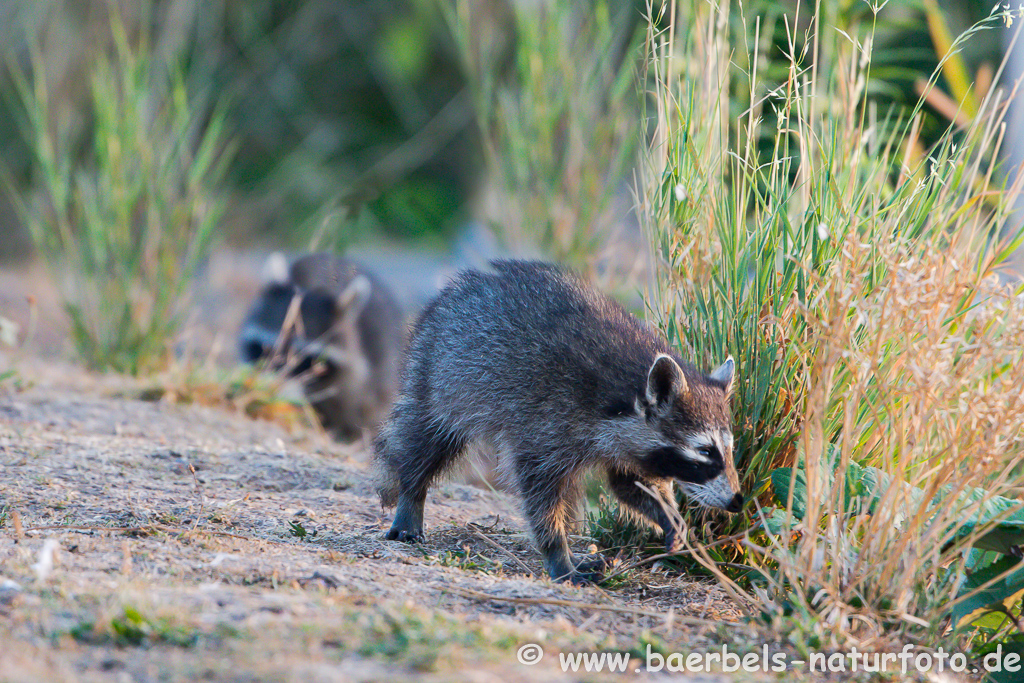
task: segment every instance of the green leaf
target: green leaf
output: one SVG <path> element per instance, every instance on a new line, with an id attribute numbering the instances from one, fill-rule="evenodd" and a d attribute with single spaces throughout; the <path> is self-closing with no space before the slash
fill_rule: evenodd
<path id="1" fill-rule="evenodd" d="M 1024 670 L 1024 634 L 1015 634 L 997 642 L 989 643 L 972 653 L 975 660 L 979 662 L 987 673 L 986 682 L 991 683 L 1018 683 Z M 1016 662 L 1007 661 L 1010 654 L 1017 654 Z M 994 670 L 997 668 L 1001 669 L 1002 665 L 1014 668 L 1005 670 Z"/>
<path id="2" fill-rule="evenodd" d="M 794 520 L 803 520 L 806 515 L 807 503 L 807 488 L 806 477 L 802 469 L 786 468 L 777 468 L 770 475 L 776 501 L 783 506 L 789 506 L 790 492 L 792 488 L 792 511 Z"/>
<path id="3" fill-rule="evenodd" d="M 951 613 L 953 626 L 959 626 L 969 624 L 991 611 L 1006 611 L 1019 602 L 1024 593 L 1024 566 L 1012 572 L 1013 568 L 1021 565 L 1020 558 L 1005 556 L 985 567 L 967 575 Z M 986 587 L 981 588 L 1009 570 L 1008 575 Z"/>
<path id="4" fill-rule="evenodd" d="M 776 536 L 781 535 L 784 530 L 791 527 L 793 521 L 797 521 L 795 514 L 793 516 L 787 515 L 785 508 L 775 508 L 764 518 L 764 526 L 767 532 Z"/>
<path id="5" fill-rule="evenodd" d="M 779 468 L 769 473 L 776 501 L 785 508 L 789 503 L 789 495 L 792 488 L 792 516 L 794 520 L 802 520 L 806 517 L 807 505 L 809 495 L 806 475 L 804 468 Z M 865 469 L 852 460 L 847 466 L 844 481 L 843 506 L 847 513 L 854 513 L 862 507 L 862 494 Z M 830 443 L 826 452 L 826 460 L 820 471 L 829 477 L 823 490 L 832 491 L 840 462 L 840 450 Z M 779 517 L 773 521 L 778 522 Z M 782 519 L 785 515 L 783 510 Z"/>
<path id="6" fill-rule="evenodd" d="M 925 502 L 925 491 L 894 480 L 892 476 L 874 467 L 862 468 L 861 493 L 867 502 L 867 509 L 873 513 L 882 498 L 896 486 L 902 487 L 904 497 L 902 508 L 912 515 L 923 505 L 935 510 L 947 508 L 953 506 L 964 510 L 964 517 L 952 532 L 953 536 L 946 548 L 982 532 L 980 536 L 972 539 L 971 544 L 974 548 L 1006 554 L 1015 554 L 1024 543 L 1024 502 L 996 495 L 984 489 L 972 488 L 961 492 L 954 497 L 949 486 L 942 488 L 936 496 Z"/>

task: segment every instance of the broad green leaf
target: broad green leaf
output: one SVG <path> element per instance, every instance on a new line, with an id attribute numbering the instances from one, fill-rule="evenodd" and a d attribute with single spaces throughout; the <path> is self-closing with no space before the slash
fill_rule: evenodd
<path id="1" fill-rule="evenodd" d="M 776 501 L 783 506 L 787 506 L 791 487 L 793 491 L 793 519 L 798 521 L 805 519 L 809 494 L 806 475 L 804 468 L 779 468 L 773 471 L 770 476 Z M 861 508 L 863 468 L 855 462 L 849 462 L 847 468 L 843 494 L 844 508 L 849 514 Z M 820 470 L 828 477 L 823 490 L 831 492 L 835 479 L 840 457 L 839 449 L 830 445 L 827 452 L 828 460 Z"/>
<path id="2" fill-rule="evenodd" d="M 787 515 L 785 508 L 774 508 L 764 519 L 764 524 L 765 528 L 769 533 L 777 536 L 782 534 L 783 530 L 790 526 L 792 521 L 798 520 L 795 515 L 791 516 Z"/>
<path id="3" fill-rule="evenodd" d="M 959 596 L 970 596 L 958 599 L 951 613 L 953 626 L 958 626 L 971 623 L 988 612 L 1005 610 L 1019 602 L 1024 592 L 1024 567 L 1011 571 L 1021 565 L 1019 558 L 1006 556 L 979 570 L 969 574 L 959 592 Z M 980 588 L 1008 570 L 1008 575 L 984 588 Z"/>
<path id="4" fill-rule="evenodd" d="M 1024 634 L 1015 634 L 999 641 L 988 644 L 974 653 L 974 660 L 979 662 L 987 673 L 986 682 L 991 683 L 1018 683 L 1024 676 Z M 1014 660 L 1007 655 L 1016 654 L 1018 659 Z M 995 670 L 1005 665 L 1008 670 Z"/>
<path id="5" fill-rule="evenodd" d="M 807 500 L 807 490 L 806 477 L 802 469 L 786 468 L 778 468 L 772 472 L 770 476 L 776 500 L 779 504 L 785 506 L 789 504 L 790 489 L 792 488 L 792 508 L 794 520 L 801 520 L 806 516 Z"/>

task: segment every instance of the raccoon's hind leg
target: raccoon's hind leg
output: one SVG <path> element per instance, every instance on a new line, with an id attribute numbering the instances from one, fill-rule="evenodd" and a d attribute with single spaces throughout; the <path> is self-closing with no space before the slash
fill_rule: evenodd
<path id="1" fill-rule="evenodd" d="M 388 427 L 389 437 L 380 439 L 381 451 L 377 454 L 383 465 L 397 481 L 398 489 L 397 507 L 392 526 L 385 539 L 413 542 L 423 540 L 423 517 L 426 494 L 434 478 L 451 464 L 454 459 L 464 450 L 465 440 L 456 434 L 428 426 L 428 420 L 407 419 L 398 410 Z M 387 501 L 382 494 L 383 503 Z"/>
<path id="2" fill-rule="evenodd" d="M 542 556 L 545 568 L 552 579 L 580 584 L 599 580 L 604 564 L 602 560 L 580 562 L 574 558 L 569 547 L 567 535 L 579 495 L 579 489 L 575 474 L 563 470 L 555 471 L 539 467 L 536 460 L 517 459 L 517 476 L 523 500 L 525 514 L 531 526 L 535 541 Z M 549 462 L 558 462 L 558 458 L 543 458 Z"/>
<path id="3" fill-rule="evenodd" d="M 682 549 L 682 540 L 677 537 L 676 530 L 661 504 L 645 491 L 636 485 L 638 481 L 660 495 L 669 505 L 675 505 L 675 499 L 672 488 L 671 480 L 646 479 L 612 466 L 607 471 L 609 485 L 612 491 L 627 510 L 650 524 L 657 525 L 663 532 L 667 552 L 675 552 Z"/>

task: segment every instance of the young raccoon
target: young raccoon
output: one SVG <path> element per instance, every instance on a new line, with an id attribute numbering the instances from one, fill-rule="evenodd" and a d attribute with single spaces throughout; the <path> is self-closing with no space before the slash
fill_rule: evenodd
<path id="1" fill-rule="evenodd" d="M 579 583 L 596 578 L 603 562 L 580 562 L 571 555 L 566 536 L 579 499 L 581 475 L 594 465 L 605 469 L 612 490 L 630 513 L 663 529 L 668 550 L 678 549 L 674 530 L 661 505 L 636 485 L 641 482 L 671 502 L 673 479 L 692 501 L 738 513 L 743 503 L 733 459 L 729 397 L 735 368 L 731 357 L 707 376 L 683 364 L 656 332 L 615 303 L 554 266 L 536 262 L 494 261 L 494 273 L 464 271 L 427 306 L 415 326 L 408 347 L 402 390 L 375 444 L 382 505 L 398 507 L 387 538 L 414 542 L 422 538 L 425 495 L 433 479 L 452 465 L 472 441 L 489 444 L 509 460 L 536 543 L 550 577 Z"/>
<path id="2" fill-rule="evenodd" d="M 240 334 L 240 356 L 248 364 L 268 358 L 270 366 L 297 379 L 325 428 L 341 441 L 357 439 L 365 428 L 375 432 L 391 404 L 397 388 L 398 364 L 403 336 L 403 316 L 392 294 L 376 277 L 347 259 L 324 253 L 309 254 L 296 260 L 289 268 L 283 254 L 272 254 L 265 268 L 265 288 L 254 305 Z"/>

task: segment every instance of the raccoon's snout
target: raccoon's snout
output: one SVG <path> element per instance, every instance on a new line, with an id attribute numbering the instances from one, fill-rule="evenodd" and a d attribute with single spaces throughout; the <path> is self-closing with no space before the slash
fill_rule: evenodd
<path id="1" fill-rule="evenodd" d="M 254 364 L 262 358 L 266 350 L 263 344 L 256 340 L 246 340 L 241 343 L 240 354 L 243 362 L 250 364 Z"/>
<path id="2" fill-rule="evenodd" d="M 742 508 L 744 500 L 743 495 L 734 489 L 727 474 L 723 473 L 705 483 L 697 484 L 691 482 L 679 481 L 680 487 L 689 499 L 703 506 L 721 509 L 731 513 L 738 513 Z"/>

